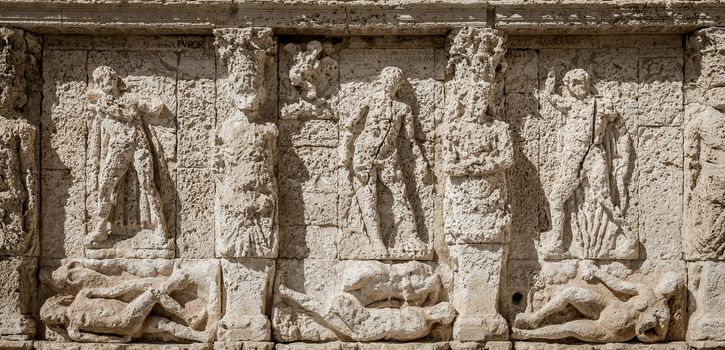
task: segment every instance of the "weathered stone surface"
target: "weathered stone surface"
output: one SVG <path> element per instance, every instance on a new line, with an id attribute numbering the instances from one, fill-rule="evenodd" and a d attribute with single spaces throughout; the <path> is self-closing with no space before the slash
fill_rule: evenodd
<path id="1" fill-rule="evenodd" d="M 241 258 L 237 259 L 227 259 L 221 260 L 222 270 L 222 276 L 224 283 L 224 316 L 220 322 L 218 330 L 218 340 L 223 341 L 267 341 L 271 339 L 271 333 L 270 322 L 267 314 L 275 269 L 274 261 L 270 259 L 252 258 Z"/>
<path id="2" fill-rule="evenodd" d="M 269 93 L 276 91 L 276 80 L 270 79 L 275 70 L 276 43 L 269 28 L 248 28 L 244 29 L 221 29 L 216 32 L 216 40 L 218 64 L 224 67 L 225 75 L 217 79 L 217 112 L 220 116 L 218 125 L 216 159 L 217 175 L 215 206 L 216 255 L 224 257 L 276 257 L 278 241 L 278 202 L 276 174 L 278 153 L 277 146 L 278 130 L 275 123 L 277 114 L 267 112 L 264 108 Z"/>
<path id="3" fill-rule="evenodd" d="M 56 270 L 43 269 L 40 274 L 41 281 L 57 293 L 46 300 L 40 310 L 40 317 L 46 327 L 46 337 L 51 340 L 62 341 L 112 343 L 124 343 L 136 340 L 178 342 L 191 341 L 205 343 L 213 341 L 221 312 L 221 300 L 219 263 L 215 260 L 178 260 L 150 259 L 146 260 L 118 259 L 95 260 L 91 259 L 67 259 Z"/>
<path id="4" fill-rule="evenodd" d="M 0 255 L 38 255 L 39 174 L 38 163 L 38 133 L 37 120 L 31 117 L 28 104 L 34 102 L 29 99 L 33 76 L 37 71 L 30 44 L 22 31 L 0 27 L 0 164 L 1 168 L 0 181 Z"/>
<path id="5" fill-rule="evenodd" d="M 0 349 L 129 349 L 308 350 L 725 349 L 723 285 L 725 151 L 725 6 L 717 1 L 491 1 L 225 1 L 0 1 L 0 197 Z"/>
<path id="6" fill-rule="evenodd" d="M 596 266 L 590 261 L 565 260 L 557 262 L 510 261 L 508 285 L 510 299 L 507 316 L 513 317 L 516 310 L 522 310 L 511 321 L 513 338 L 523 340 L 532 339 L 561 340 L 572 337 L 584 342 L 599 343 L 614 343 L 628 341 L 635 338 L 646 343 L 684 339 L 686 296 L 686 279 L 684 261 L 653 261 L 642 263 L 634 261 L 623 264 L 618 262 L 606 263 Z M 618 299 L 623 295 L 629 295 L 627 299 Z"/>
<path id="7" fill-rule="evenodd" d="M 2 276 L 2 284 L 0 284 L 0 326 L 0 340 L 28 340 L 34 337 L 37 325 L 34 314 L 37 309 L 37 282 L 36 278 L 38 259 L 33 257 L 0 257 L 0 276 Z"/>

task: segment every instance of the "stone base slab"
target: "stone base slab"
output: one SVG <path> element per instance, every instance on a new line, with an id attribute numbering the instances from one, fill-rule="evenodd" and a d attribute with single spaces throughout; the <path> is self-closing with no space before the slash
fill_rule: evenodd
<path id="1" fill-rule="evenodd" d="M 676 342 L 657 344 L 625 343 L 595 344 L 560 344 L 537 342 L 514 342 L 513 350 L 518 350 L 688 350 L 688 345 L 683 342 Z"/>

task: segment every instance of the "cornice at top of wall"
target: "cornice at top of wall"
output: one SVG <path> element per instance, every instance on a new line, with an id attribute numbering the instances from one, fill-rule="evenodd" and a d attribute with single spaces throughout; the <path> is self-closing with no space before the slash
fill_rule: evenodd
<path id="1" fill-rule="evenodd" d="M 447 1 L 415 0 L 372 1 L 368 0 L 262 0 L 250 1 L 228 0 L 20 0 L 0 0 L 0 25 L 14 26 L 42 33 L 93 34 L 209 34 L 214 27 L 263 26 L 274 28 L 280 34 L 368 35 L 393 34 L 443 34 L 453 28 L 465 26 L 484 26 L 497 28 L 513 34 L 583 34 L 630 33 L 681 33 L 712 26 L 725 26 L 725 0 L 663 1 L 604 0 L 600 1 L 582 0 L 549 1 L 545 0 L 492 0 L 488 1 L 460 0 Z"/>

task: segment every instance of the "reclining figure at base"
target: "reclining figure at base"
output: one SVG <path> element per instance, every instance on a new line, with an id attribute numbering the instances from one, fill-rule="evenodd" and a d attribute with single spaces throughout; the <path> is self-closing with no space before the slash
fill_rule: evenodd
<path id="1" fill-rule="evenodd" d="M 625 281 L 608 274 L 589 263 L 582 263 L 582 278 L 587 281 L 599 280 L 613 292 L 630 297 L 624 302 L 612 294 L 602 294 L 582 287 L 569 287 L 559 292 L 537 311 L 517 314 L 512 332 L 514 339 L 562 339 L 572 337 L 586 342 L 605 343 L 624 342 L 636 338 L 643 342 L 655 342 L 664 340 L 671 317 L 668 301 L 685 286 L 685 278 L 674 272 L 666 272 L 655 287 L 651 287 L 645 284 Z M 585 317 L 559 324 L 542 325 L 547 318 L 564 312 L 569 305 L 573 307 Z"/>
<path id="2" fill-rule="evenodd" d="M 45 325 L 72 341 L 85 342 L 102 342 L 123 343 L 142 338 L 145 334 L 168 334 L 175 338 L 200 342 L 210 342 L 211 333 L 196 330 L 206 318 L 196 317 L 185 310 L 169 293 L 184 289 L 191 284 L 188 274 L 181 272 L 173 274 L 159 286 L 157 277 L 141 278 L 106 287 L 84 287 L 74 295 L 56 295 L 48 299 L 41 308 L 40 315 Z M 163 317 L 152 313 L 153 309 L 158 306 L 170 317 Z"/>

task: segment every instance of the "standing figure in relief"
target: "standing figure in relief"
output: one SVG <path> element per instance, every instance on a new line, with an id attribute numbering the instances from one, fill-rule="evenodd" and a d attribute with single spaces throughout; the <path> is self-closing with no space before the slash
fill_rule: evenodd
<path id="1" fill-rule="evenodd" d="M 119 195 L 122 181 L 130 170 L 135 171 L 138 179 L 140 222 L 141 226 L 152 231 L 163 240 L 167 234 L 162 202 L 154 177 L 154 168 L 155 154 L 151 142 L 154 138 L 147 129 L 144 118 L 158 118 L 164 108 L 164 104 L 156 99 L 147 101 L 133 94 L 123 93 L 125 86 L 115 70 L 107 66 L 100 66 L 93 71 L 92 78 L 97 87 L 88 93 L 91 109 L 95 111 L 100 128 L 100 162 L 97 207 L 95 227 L 86 240 L 86 246 L 92 247 L 108 239 L 109 233 L 112 229 L 111 215 L 116 207 L 116 201 Z"/>
<path id="2" fill-rule="evenodd" d="M 636 337 L 640 341 L 649 343 L 665 340 L 671 316 L 668 304 L 669 299 L 681 291 L 686 285 L 684 277 L 674 272 L 666 272 L 655 287 L 651 287 L 645 284 L 629 282 L 621 280 L 602 271 L 585 261 L 583 266 L 582 277 L 585 281 L 599 280 L 613 292 L 629 296 L 626 302 L 613 295 L 606 295 L 579 287 L 569 287 L 561 291 L 535 312 L 517 314 L 512 331 L 514 339 L 547 339 L 552 340 L 572 337 L 586 342 L 607 343 L 616 343 L 629 341 Z M 566 311 L 569 306 L 575 308 L 584 318 L 557 324 L 540 325 L 549 317 Z"/>
<path id="3" fill-rule="evenodd" d="M 254 53 L 244 57 L 247 66 L 240 66 L 238 71 L 230 71 L 230 76 L 239 75 L 230 80 L 244 82 L 236 87 L 234 99 L 236 111 L 223 122 L 218 130 L 218 144 L 217 165 L 219 176 L 216 186 L 216 196 L 215 207 L 217 215 L 216 226 L 217 237 L 216 244 L 216 251 L 223 256 L 238 257 L 273 257 L 275 253 L 275 241 L 277 226 L 277 184 L 276 180 L 277 144 L 278 131 L 276 125 L 261 115 L 260 109 L 267 96 L 265 85 L 265 64 L 271 57 L 267 51 L 260 48 L 251 50 L 238 50 Z M 256 45 L 250 40 L 248 45 Z"/>
<path id="4" fill-rule="evenodd" d="M 554 108 L 562 114 L 562 120 L 558 124 L 559 166 L 549 195 L 551 230 L 542 234 L 542 244 L 546 258 L 564 258 L 568 251 L 563 245 L 567 212 L 571 212 L 570 221 L 574 242 L 581 258 L 623 258 L 630 255 L 636 242 L 623 218 L 628 196 L 626 189 L 629 174 L 630 152 L 631 144 L 624 125 L 610 101 L 606 99 L 600 100 L 593 94 L 589 75 L 583 69 L 575 69 L 566 73 L 563 79 L 564 87 L 562 96 L 554 94 L 554 72 L 549 73 L 543 93 Z M 626 237 L 622 247 L 616 247 L 620 235 Z"/>
<path id="5" fill-rule="evenodd" d="M 690 253 L 706 259 L 725 259 L 725 86 L 710 87 L 704 95 L 704 102 L 701 110 L 694 114 L 685 126 L 685 156 L 687 161 L 686 165 L 689 171 L 686 185 L 689 189 L 688 198 L 688 206 L 686 219 L 689 237 L 688 241 L 692 249 Z"/>
<path id="6" fill-rule="evenodd" d="M 2 50 L 0 54 L 0 164 L 0 234 L 0 255 L 31 254 L 36 245 L 37 217 L 38 204 L 37 199 L 37 160 L 35 151 L 37 130 L 17 110 L 26 104 L 24 64 L 26 59 L 24 51 L 25 42 L 21 35 L 0 27 L 0 37 Z"/>
<path id="7" fill-rule="evenodd" d="M 398 139 L 402 135 L 412 140 L 414 136 L 413 114 L 411 107 L 397 99 L 398 92 L 405 79 L 402 70 L 396 67 L 386 67 L 381 72 L 379 80 L 367 101 L 363 102 L 361 108 L 353 113 L 350 119 L 342 122 L 341 133 L 342 142 L 340 158 L 352 175 L 354 198 L 360 210 L 364 226 L 373 250 L 380 256 L 384 256 L 395 251 L 404 256 L 416 256 L 427 250 L 427 246 L 419 237 L 415 217 L 407 191 L 401 168 L 403 164 Z M 380 206 L 378 195 L 379 186 L 383 186 L 391 192 L 393 198 L 392 211 L 395 232 L 393 245 L 389 251 L 384 242 Z"/>

